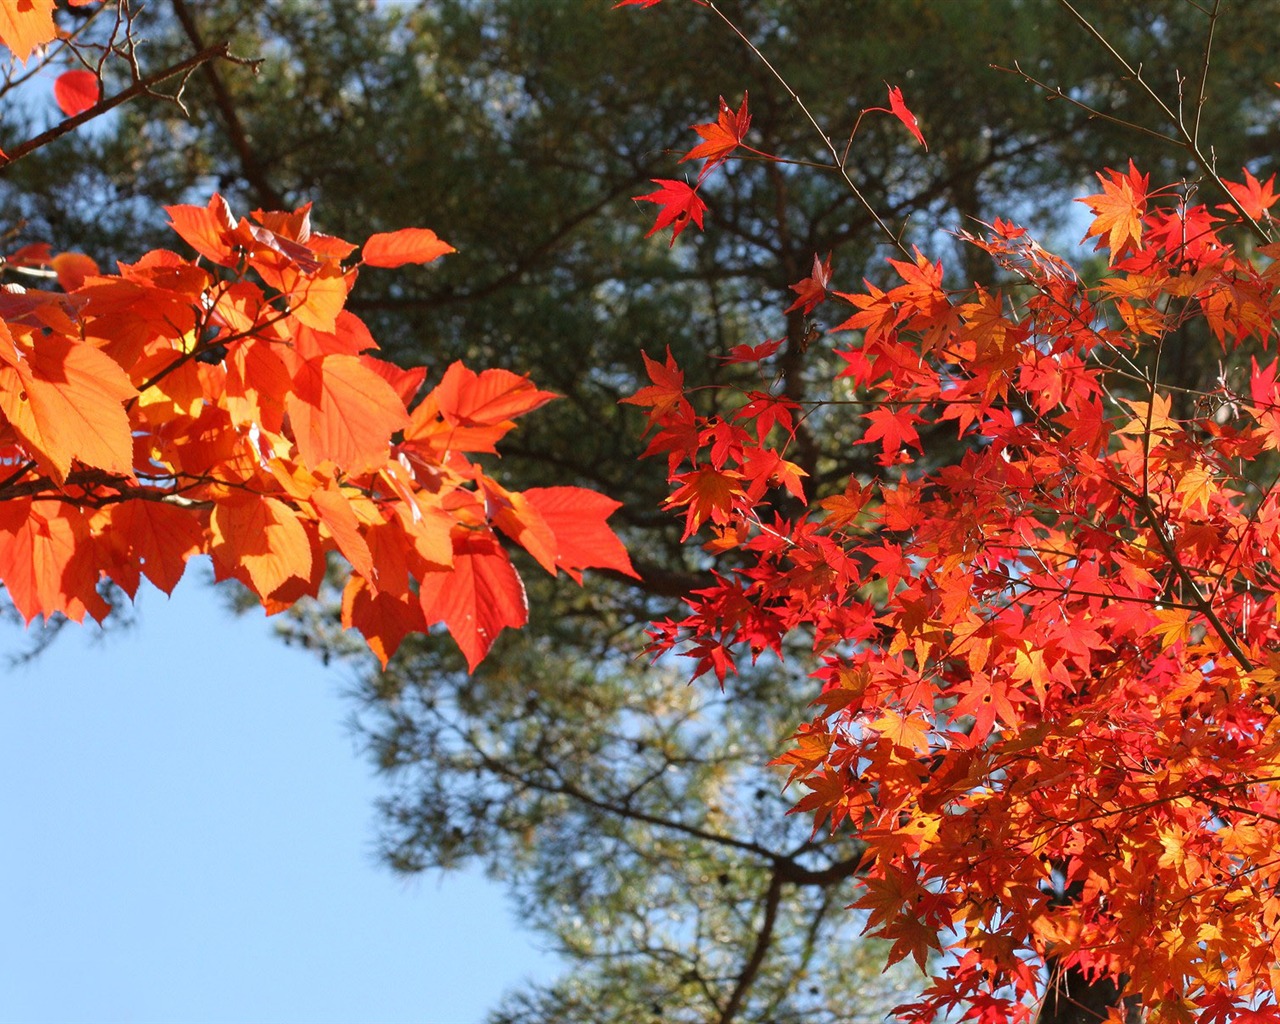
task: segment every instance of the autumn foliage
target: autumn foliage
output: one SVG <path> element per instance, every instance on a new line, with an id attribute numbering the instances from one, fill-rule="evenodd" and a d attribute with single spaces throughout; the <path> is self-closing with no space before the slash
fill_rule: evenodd
<path id="1" fill-rule="evenodd" d="M 0 296 L 0 579 L 21 616 L 105 617 L 104 580 L 133 597 L 143 577 L 169 593 L 193 555 L 209 554 L 218 579 L 237 579 L 273 612 L 318 592 L 330 553 L 342 556 L 352 568 L 342 598 L 342 623 L 359 630 L 383 665 L 407 634 L 444 624 L 474 669 L 502 629 L 525 624 L 528 602 L 506 546 L 521 546 L 548 572 L 580 577 L 589 566 L 631 573 L 627 554 L 605 522 L 617 503 L 575 486 L 506 490 L 471 457 L 492 452 L 517 419 L 555 397 L 512 371 L 451 365 L 425 391 L 426 367 L 402 368 L 379 359 L 368 328 L 344 306 L 362 267 L 392 268 L 430 262 L 454 249 L 420 227 L 372 235 L 360 247 L 313 229 L 310 208 L 237 217 L 217 194 L 204 206 L 178 205 L 167 209 L 174 230 L 195 258 L 160 249 L 104 274 L 89 257 L 34 244 L 6 254 L 4 266 L 59 286 L 56 291 L 8 284 Z M 0 37 L 21 57 L 52 36 L 51 5 L 37 1 L 0 14 Z M 85 80 L 63 76 L 54 85 L 65 113 L 80 113 L 96 101 Z"/>
<path id="2" fill-rule="evenodd" d="M 831 289 L 832 265 L 817 255 L 791 310 L 838 309 L 830 339 L 844 366 L 823 404 L 801 408 L 770 384 L 778 341 L 734 351 L 732 361 L 759 365 L 759 387 L 722 388 L 706 415 L 673 358 L 647 360 L 652 384 L 630 400 L 649 410 L 651 454 L 667 458 L 672 490 L 667 503 L 720 566 L 714 585 L 690 595 L 687 615 L 652 627 L 655 653 L 680 653 L 723 683 L 742 660 L 794 657 L 807 645 L 821 690 L 814 715 L 777 760 L 817 828 L 847 831 L 865 846 L 859 907 L 871 933 L 890 941 L 889 961 L 910 957 L 935 974 L 924 996 L 899 1011 L 906 1020 L 1028 1021 L 1045 995 L 1046 964 L 1115 986 L 1152 1021 L 1280 1021 L 1280 713 L 1280 462 L 1279 245 L 1242 251 L 1232 239 L 1270 215 L 1274 180 L 1230 182 L 1216 205 L 1193 202 L 1185 188 L 1156 188 L 1134 165 L 1101 173 L 1087 234 L 1108 262 L 1093 284 L 1005 220 L 963 238 L 989 255 L 1002 289 L 949 290 L 942 265 L 917 252 L 889 261 L 889 281 L 846 292 Z M 814 499 L 793 454 L 797 421 L 815 415 L 852 418 L 879 468 Z M 1216 384 L 1174 377 L 1161 356 L 1187 344 L 1214 350 Z"/>

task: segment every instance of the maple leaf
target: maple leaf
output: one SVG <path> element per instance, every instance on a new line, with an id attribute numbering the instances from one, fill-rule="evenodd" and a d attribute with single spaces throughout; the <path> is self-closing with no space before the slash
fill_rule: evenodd
<path id="1" fill-rule="evenodd" d="M 806 316 L 812 312 L 814 308 L 826 299 L 828 286 L 832 272 L 831 263 L 830 252 L 825 260 L 820 260 L 817 254 L 814 255 L 811 275 L 788 287 L 799 296 L 783 313 L 789 313 L 798 309 Z"/>
<path id="2" fill-rule="evenodd" d="M 1087 205 L 1096 216 L 1084 239 L 1099 236 L 1098 249 L 1105 245 L 1110 251 L 1110 262 L 1114 263 L 1127 249 L 1140 245 L 1150 176 L 1141 176 L 1131 160 L 1128 173 L 1124 174 L 1110 169 L 1097 175 L 1103 189 L 1101 193 L 1075 200 Z"/>
<path id="3" fill-rule="evenodd" d="M 687 403 L 684 394 L 684 376 L 668 346 L 665 363 L 659 363 L 642 351 L 641 356 L 652 384 L 641 389 L 634 395 L 623 398 L 620 403 L 650 408 L 648 415 L 651 423 L 663 420 L 673 411 Z"/>
<path id="4" fill-rule="evenodd" d="M 869 728 L 874 729 L 897 747 L 906 749 L 914 754 L 928 753 L 931 745 L 929 737 L 930 725 L 921 715 L 914 713 L 904 715 L 886 708 L 878 718 L 869 723 Z"/>
<path id="5" fill-rule="evenodd" d="M 1143 435 L 1147 433 L 1156 434 L 1164 432 L 1181 432 L 1181 424 L 1169 417 L 1172 404 L 1172 396 L 1157 393 L 1152 396 L 1152 403 L 1121 399 L 1122 402 L 1133 410 L 1134 417 L 1115 432 L 1119 434 Z"/>
<path id="6" fill-rule="evenodd" d="M 1191 638 L 1193 612 L 1187 609 L 1173 608 L 1171 609 L 1159 609 L 1155 612 L 1156 624 L 1150 627 L 1149 634 L 1159 638 L 1162 650 Z"/>
<path id="7" fill-rule="evenodd" d="M 692 126 L 703 141 L 681 158 L 681 162 L 697 159 L 706 160 L 699 174 L 699 181 L 706 177 L 709 172 L 724 161 L 741 143 L 750 127 L 751 116 L 748 110 L 748 97 L 745 91 L 738 111 L 734 111 L 722 96 L 719 100 L 719 111 L 717 121 Z"/>
<path id="8" fill-rule="evenodd" d="M 1274 191 L 1275 173 L 1270 177 L 1265 184 L 1261 184 L 1247 169 L 1243 169 L 1245 180 L 1244 184 L 1223 180 L 1225 185 L 1246 215 L 1257 222 L 1269 216 L 1268 211 L 1280 198 Z"/>
<path id="9" fill-rule="evenodd" d="M 394 232 L 372 234 L 362 247 L 362 262 L 370 266 L 384 268 L 398 267 L 407 264 L 423 264 L 431 262 L 443 255 L 457 251 L 454 247 L 442 241 L 430 229 L 405 228 Z"/>
<path id="10" fill-rule="evenodd" d="M 769 340 L 754 346 L 742 344 L 731 347 L 726 355 L 719 357 L 721 361 L 729 365 L 733 365 L 752 362 L 760 362 L 775 354 L 785 344 L 785 339 Z"/>
<path id="11" fill-rule="evenodd" d="M 891 113 L 902 122 L 916 139 L 927 151 L 928 147 L 920 128 L 916 117 L 905 104 L 902 92 L 900 87 L 888 86 L 888 95 Z"/>
<path id="12" fill-rule="evenodd" d="M 880 441 L 884 458 L 895 456 L 905 444 L 920 448 L 920 438 L 913 425 L 921 420 L 920 416 L 908 409 L 902 408 L 895 409 L 882 407 L 864 414 L 869 423 L 860 443 L 867 444 Z"/>
<path id="13" fill-rule="evenodd" d="M 710 519 L 713 523 L 722 524 L 728 522 L 736 500 L 745 494 L 741 481 L 745 479 L 743 474 L 733 470 L 716 470 L 708 465 L 691 472 L 674 476 L 671 481 L 680 485 L 666 500 L 666 507 L 673 508 L 687 506 L 685 531 L 682 540 L 692 535 L 706 519 Z"/>
<path id="14" fill-rule="evenodd" d="M 855 522 L 873 494 L 872 488 L 864 487 L 851 477 L 847 483 L 843 493 L 825 498 L 818 503 L 828 514 L 823 526 L 833 529 L 841 529 Z"/>
<path id="15" fill-rule="evenodd" d="M 93 72 L 82 69 L 65 71 L 54 81 L 54 96 L 59 107 L 66 116 L 72 117 L 92 108 L 100 99 L 100 82 Z"/>
<path id="16" fill-rule="evenodd" d="M 682 181 L 666 179 L 650 179 L 653 183 L 662 186 L 659 190 L 645 195 L 633 196 L 633 200 L 657 203 L 661 208 L 654 224 L 644 237 L 648 238 L 668 226 L 672 227 L 671 247 L 682 231 L 692 222 L 702 229 L 707 206 L 697 194 L 696 189 Z"/>

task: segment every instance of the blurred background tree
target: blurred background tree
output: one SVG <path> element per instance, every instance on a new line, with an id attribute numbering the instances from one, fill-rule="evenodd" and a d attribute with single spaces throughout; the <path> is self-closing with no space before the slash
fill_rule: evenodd
<path id="1" fill-rule="evenodd" d="M 848 1022 L 878 1020 L 915 982 L 908 971 L 886 974 L 849 911 L 860 848 L 853 835 L 813 835 L 765 763 L 780 750 L 816 692 L 811 682 L 766 661 L 725 688 L 685 684 L 684 666 L 645 663 L 643 628 L 706 578 L 696 550 L 680 547 L 680 527 L 657 507 L 666 492 L 662 464 L 640 461 L 642 417 L 617 401 L 646 383 L 639 352 L 672 349 L 682 365 L 712 381 L 734 372 L 716 360 L 733 346 L 786 338 L 765 382 L 801 402 L 829 386 L 838 362 L 799 314 L 781 315 L 816 254 L 831 254 L 838 288 L 881 279 L 889 245 L 835 174 L 749 162 L 711 181 L 706 233 L 644 240 L 653 213 L 632 203 L 694 143 L 685 126 L 715 119 L 715 97 L 750 90 L 754 147 L 821 162 L 820 140 L 753 56 L 699 6 L 671 2 L 649 15 L 576 0 L 432 0 L 396 3 L 343 0 L 170 0 L 156 4 L 146 36 L 157 62 L 225 38 L 237 53 L 267 58 L 257 78 L 208 66 L 187 83 L 186 108 L 134 104 L 86 137 L 71 136 L 11 169 L 0 189 L 3 216 L 30 236 L 106 259 L 172 243 L 159 207 L 221 191 L 236 209 L 317 203 L 320 229 L 351 237 L 409 224 L 431 225 L 460 252 L 435 267 L 367 277 L 352 304 L 393 359 L 509 367 L 562 394 L 507 442 L 502 472 L 519 487 L 552 482 L 591 485 L 625 502 L 616 519 L 643 580 L 591 577 L 583 590 L 530 573 L 531 628 L 503 638 L 473 678 L 445 639 L 410 639 L 384 675 L 336 630 L 333 603 L 317 602 L 282 626 L 285 638 L 351 665 L 356 722 L 387 781 L 381 851 L 402 872 L 477 862 L 508 885 L 524 916 L 572 965 L 556 985 L 512 993 L 492 1015 L 499 1022 Z M 1158 183 L 1196 179 L 1185 153 L 1097 118 L 990 65 L 1022 71 L 1105 112 L 1159 128 L 1141 95 L 1053 0 L 759 0 L 725 7 L 841 143 L 862 108 L 884 105 L 885 81 L 901 86 L 931 145 L 926 155 L 893 118 L 866 117 L 853 144 L 852 179 L 906 241 L 945 261 L 957 284 L 993 278 L 992 267 L 950 233 L 999 216 L 1032 224 L 1046 243 L 1074 244 L 1083 230 L 1070 205 L 1095 170 L 1132 159 Z M 1270 87 L 1280 28 L 1269 2 L 1232 4 L 1218 25 L 1204 131 L 1225 174 L 1241 166 L 1270 173 L 1279 105 Z M 1095 0 L 1081 8 L 1168 96 L 1204 56 L 1205 15 L 1192 3 L 1108 4 Z M 857 441 L 860 425 L 837 410 L 808 418 L 795 454 L 818 494 L 878 469 Z M 1187 376 L 1211 372 L 1212 350 L 1184 345 Z M 0 148 L 23 125 L 0 124 Z"/>

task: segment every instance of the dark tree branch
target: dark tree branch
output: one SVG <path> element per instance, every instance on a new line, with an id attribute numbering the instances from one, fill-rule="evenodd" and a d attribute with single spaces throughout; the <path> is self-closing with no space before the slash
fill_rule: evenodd
<path id="1" fill-rule="evenodd" d="M 100 101 L 81 113 L 66 119 L 44 132 L 18 145 L 6 154 L 7 159 L 0 162 L 0 166 L 7 166 L 120 105 L 139 96 L 150 94 L 153 88 L 177 76 L 189 74 L 198 67 L 214 60 L 227 60 L 234 63 L 256 68 L 260 62 L 234 56 L 229 51 L 229 44 L 225 42 L 206 48 L 184 60 L 152 74 L 136 80 L 118 94 Z"/>
<path id="2" fill-rule="evenodd" d="M 718 1019 L 718 1024 L 731 1024 L 738 1014 L 746 997 L 760 970 L 772 942 L 784 881 L 780 874 L 774 871 L 764 898 L 764 917 L 756 937 L 751 954 L 739 975 L 734 988 Z"/>
<path id="3" fill-rule="evenodd" d="M 215 104 L 226 128 L 228 139 L 238 156 L 246 179 L 254 189 L 263 205 L 269 209 L 282 210 L 286 205 L 284 198 L 269 182 L 264 167 L 251 146 L 232 97 L 213 62 L 203 64 L 203 72 L 214 96 Z M 184 0 L 171 0 L 174 12 L 188 38 L 198 52 L 204 49 L 202 38 L 194 18 Z"/>

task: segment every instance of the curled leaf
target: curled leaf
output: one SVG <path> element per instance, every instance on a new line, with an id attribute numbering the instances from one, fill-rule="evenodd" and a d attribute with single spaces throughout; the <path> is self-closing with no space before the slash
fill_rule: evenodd
<path id="1" fill-rule="evenodd" d="M 906 105 L 900 88 L 892 85 L 889 89 L 889 98 L 890 110 L 908 129 L 916 139 L 927 151 L 928 147 L 918 124 L 917 118 Z"/>

